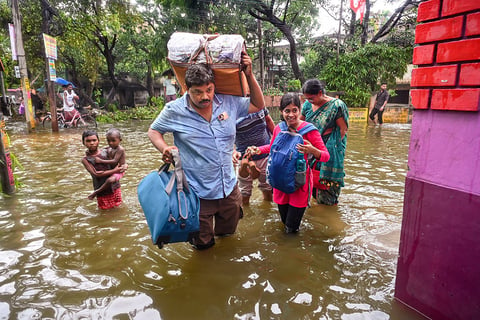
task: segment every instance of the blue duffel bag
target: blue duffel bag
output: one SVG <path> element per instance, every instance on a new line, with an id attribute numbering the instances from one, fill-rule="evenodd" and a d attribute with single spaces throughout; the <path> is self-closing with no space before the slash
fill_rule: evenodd
<path id="1" fill-rule="evenodd" d="M 144 212 L 151 234 L 153 243 L 161 248 L 167 243 L 184 242 L 191 242 L 194 237 L 198 235 L 199 229 L 199 218 L 200 202 L 198 197 L 189 187 L 181 165 L 180 157 L 177 149 L 172 150 L 174 170 L 169 171 L 169 164 L 164 164 L 158 171 L 154 171 L 147 175 L 139 184 L 137 190 L 138 198 Z"/>

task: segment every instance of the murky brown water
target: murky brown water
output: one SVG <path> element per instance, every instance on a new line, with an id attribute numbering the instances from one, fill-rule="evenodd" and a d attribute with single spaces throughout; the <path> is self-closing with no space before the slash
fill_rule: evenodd
<path id="1" fill-rule="evenodd" d="M 339 206 L 331 208 L 314 204 L 308 211 L 298 236 L 288 236 L 283 233 L 275 205 L 262 202 L 260 193 L 256 191 L 235 236 L 218 240 L 215 247 L 206 251 L 196 252 L 187 244 L 171 244 L 161 250 L 152 245 L 150 234 L 136 196 L 136 187 L 141 178 L 160 165 L 159 154 L 151 145 L 146 134 L 149 122 L 133 122 L 119 125 L 124 135 L 123 144 L 127 151 L 129 169 L 122 181 L 123 204 L 120 208 L 101 213 L 94 202 L 86 199 L 92 187 L 90 178 L 80 162 L 85 150 L 81 142 L 81 131 L 67 129 L 58 134 L 40 131 L 29 135 L 10 126 L 11 149 L 26 169 L 15 172 L 24 186 L 13 196 L 0 195 L 0 319 L 243 319 L 421 319 L 393 300 L 410 130 L 410 125 L 385 125 L 381 128 L 351 125 L 346 161 L 347 177 Z M 111 125 L 103 125 L 98 129 L 103 143 L 103 134 Z"/>

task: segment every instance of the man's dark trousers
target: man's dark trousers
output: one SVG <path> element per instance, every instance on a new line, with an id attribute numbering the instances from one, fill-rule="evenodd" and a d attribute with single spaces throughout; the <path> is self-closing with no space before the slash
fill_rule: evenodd
<path id="1" fill-rule="evenodd" d="M 378 120 L 379 124 L 383 124 L 383 114 L 384 110 L 380 110 L 374 107 L 371 111 L 369 116 L 372 121 L 374 121 L 374 117 L 377 113 L 378 115 Z"/>

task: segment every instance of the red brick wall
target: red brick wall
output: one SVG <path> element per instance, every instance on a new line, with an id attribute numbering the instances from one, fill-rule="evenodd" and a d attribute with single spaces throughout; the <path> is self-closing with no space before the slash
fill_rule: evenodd
<path id="1" fill-rule="evenodd" d="M 420 3 L 418 11 L 415 42 L 418 46 L 414 48 L 413 63 L 419 67 L 412 71 L 411 94 L 411 99 L 414 109 L 454 110 L 459 111 L 479 111 L 480 101 L 480 0 L 431 0 Z"/>

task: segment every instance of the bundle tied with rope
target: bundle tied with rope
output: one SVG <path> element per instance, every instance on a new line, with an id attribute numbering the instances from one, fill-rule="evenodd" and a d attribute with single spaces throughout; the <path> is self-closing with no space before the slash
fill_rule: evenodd
<path id="1" fill-rule="evenodd" d="M 248 84 L 245 75 L 242 70 L 241 59 L 242 50 L 245 50 L 245 41 L 241 35 L 207 35 L 179 32 L 175 32 L 171 36 L 167 44 L 168 52 L 168 59 L 183 94 L 187 89 L 185 82 L 185 74 L 189 65 L 199 63 L 206 63 L 212 68 L 215 78 L 215 85 L 217 93 L 239 96 L 247 96 L 249 92 Z"/>

